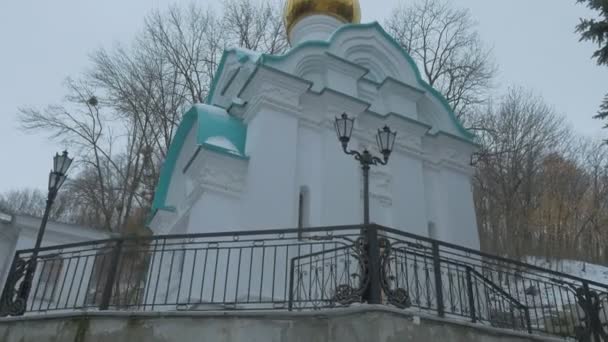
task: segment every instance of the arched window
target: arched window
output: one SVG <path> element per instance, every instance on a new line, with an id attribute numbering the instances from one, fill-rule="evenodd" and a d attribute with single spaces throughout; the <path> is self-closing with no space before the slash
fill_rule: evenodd
<path id="1" fill-rule="evenodd" d="M 310 190 L 305 186 L 300 187 L 298 202 L 298 227 L 299 231 L 298 234 L 298 238 L 302 238 L 303 229 L 310 226 Z"/>

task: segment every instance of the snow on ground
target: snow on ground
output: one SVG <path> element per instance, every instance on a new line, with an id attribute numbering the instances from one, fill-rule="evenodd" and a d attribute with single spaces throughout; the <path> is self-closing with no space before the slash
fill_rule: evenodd
<path id="1" fill-rule="evenodd" d="M 528 257 L 526 262 L 536 266 L 546 268 L 596 282 L 608 285 L 608 266 L 593 264 L 572 260 L 548 260 L 544 258 L 532 257 Z"/>

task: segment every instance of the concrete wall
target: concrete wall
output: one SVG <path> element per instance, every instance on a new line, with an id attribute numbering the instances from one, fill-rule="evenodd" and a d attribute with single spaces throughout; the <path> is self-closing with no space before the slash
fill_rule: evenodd
<path id="1" fill-rule="evenodd" d="M 34 317 L 0 319 L 0 342 L 131 342 L 136 341 L 159 342 L 177 341 L 184 342 L 196 341 L 251 342 L 349 342 L 368 341 L 387 342 L 410 341 L 492 342 L 548 341 L 562 341 L 505 331 L 477 325 L 457 323 L 429 318 L 416 317 L 402 311 L 378 306 L 362 306 L 353 308 L 301 313 L 265 312 L 162 313 L 95 313 L 64 315 L 50 315 Z"/>

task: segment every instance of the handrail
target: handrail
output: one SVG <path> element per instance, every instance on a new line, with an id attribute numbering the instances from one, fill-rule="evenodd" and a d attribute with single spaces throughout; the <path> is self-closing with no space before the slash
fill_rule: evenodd
<path id="1" fill-rule="evenodd" d="M 81 242 L 48 246 L 39 248 L 39 252 L 51 250 L 66 249 L 89 245 L 110 243 L 120 241 L 152 241 L 164 239 L 193 239 L 219 237 L 246 236 L 264 235 L 297 233 L 302 230 L 298 228 L 290 228 L 288 229 L 249 230 L 216 232 L 187 234 L 174 234 L 143 236 L 128 236 L 97 240 L 93 240 Z M 320 232 L 350 230 L 359 227 L 363 228 L 363 225 L 337 225 L 335 226 L 305 228 L 307 233 L 311 232 L 315 233 Z M 23 249 L 16 252 L 23 254 L 33 252 L 35 249 Z"/>
<path id="2" fill-rule="evenodd" d="M 401 236 L 418 240 L 430 243 L 437 243 L 441 246 L 471 254 L 477 255 L 485 258 L 492 259 L 509 264 L 542 272 L 554 275 L 563 278 L 567 278 L 582 282 L 585 282 L 591 285 L 607 288 L 608 291 L 608 285 L 591 280 L 556 271 L 513 259 L 502 257 L 466 247 L 457 245 L 439 240 L 435 240 L 427 237 L 421 236 L 400 230 L 392 228 L 375 225 L 381 230 L 387 232 L 396 234 Z"/>
<path id="3" fill-rule="evenodd" d="M 466 269 L 482 280 L 488 285 L 515 304 L 521 309 L 530 309 L 525 305 L 521 303 L 500 287 L 477 271 L 473 268 L 469 266 L 466 266 Z"/>

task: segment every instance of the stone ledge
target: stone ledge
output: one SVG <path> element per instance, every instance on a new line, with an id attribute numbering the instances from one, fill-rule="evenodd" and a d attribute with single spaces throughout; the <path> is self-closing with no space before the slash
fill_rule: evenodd
<path id="1" fill-rule="evenodd" d="M 529 334 L 446 318 L 442 318 L 410 310 L 402 310 L 382 305 L 368 305 L 364 304 L 345 308 L 330 309 L 319 311 L 301 311 L 303 312 L 277 310 L 271 311 L 177 311 L 155 312 L 120 311 L 83 311 L 50 313 L 0 319 L 0 337 L 14 330 L 24 330 L 17 327 L 26 324 L 30 326 L 55 324 L 60 325 L 75 321 L 86 322 L 87 329 L 97 321 L 105 321 L 104 326 L 109 321 L 115 321 L 115 328 L 121 331 L 131 326 L 131 321 L 136 321 L 152 327 L 163 325 L 172 325 L 179 331 L 179 319 L 184 317 L 184 328 L 200 320 L 211 322 L 226 321 L 222 324 L 233 324 L 235 329 L 239 329 L 238 325 L 247 322 L 254 325 L 266 326 L 269 330 L 291 328 L 295 325 L 310 324 L 317 334 L 321 325 L 331 331 L 344 329 L 340 325 L 350 325 L 359 320 L 359 324 L 353 324 L 359 327 L 369 324 L 370 331 L 378 327 L 369 323 L 375 320 L 382 324 L 390 324 L 396 320 L 401 322 L 398 326 L 409 326 L 408 331 L 416 336 L 416 331 L 422 335 L 425 330 L 432 334 L 436 330 L 444 330 L 463 337 L 468 336 L 462 341 L 475 341 L 471 336 L 484 337 L 478 341 L 563 341 L 562 339 Z M 374 336 L 376 341 L 391 341 L 378 336 Z M 97 339 L 83 339 L 78 341 L 106 341 Z M 124 330 L 123 334 L 132 336 L 133 332 Z M 29 341 L 28 336 L 18 335 L 25 341 Z M 243 341 L 239 339 L 223 339 L 227 341 Z M 156 321 L 162 318 L 164 323 L 148 321 Z M 308 330 L 305 326 L 298 329 Z M 35 338 L 40 340 L 40 334 Z M 21 332 L 27 335 L 26 331 Z"/>

